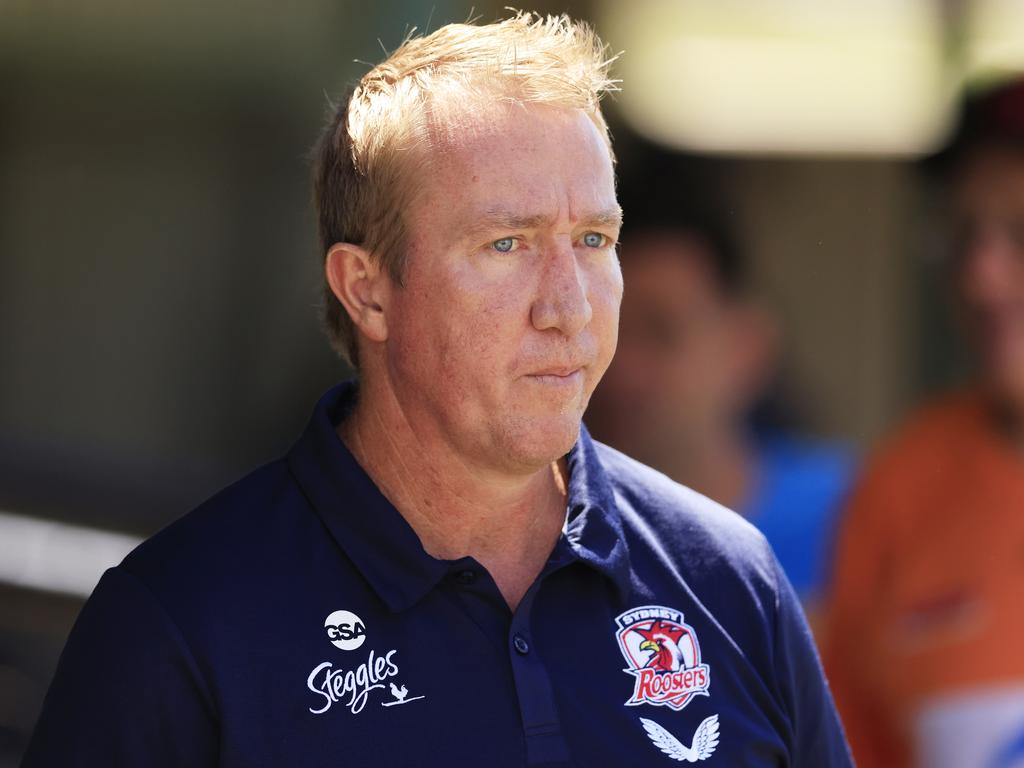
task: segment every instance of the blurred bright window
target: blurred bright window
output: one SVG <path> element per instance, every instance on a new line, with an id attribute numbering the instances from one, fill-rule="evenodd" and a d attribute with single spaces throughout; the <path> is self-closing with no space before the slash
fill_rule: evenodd
<path id="1" fill-rule="evenodd" d="M 946 136 L 953 113 L 961 69 L 950 61 L 947 4 L 925 0 L 634 0 L 628 3 L 606 0 L 599 5 L 598 26 L 615 51 L 624 51 L 617 70 L 624 83 L 618 100 L 625 117 L 641 134 L 670 146 L 700 151 L 748 153 L 914 155 L 929 151 Z M 1017 17 L 1024 15 L 1024 3 L 1008 1 L 990 5 L 1012 6 Z M 1017 21 L 1013 34 L 1019 37 L 1024 26 Z"/>
<path id="2" fill-rule="evenodd" d="M 1019 0 L 976 0 L 967 5 L 965 29 L 966 47 L 965 57 L 967 70 L 974 78 L 983 79 L 1008 73 L 1024 71 L 1024 3 Z"/>

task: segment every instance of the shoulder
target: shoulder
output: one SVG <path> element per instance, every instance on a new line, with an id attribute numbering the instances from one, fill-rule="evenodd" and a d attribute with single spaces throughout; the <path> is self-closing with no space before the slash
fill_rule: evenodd
<path id="1" fill-rule="evenodd" d="M 979 395 L 970 391 L 960 391 L 935 398 L 914 410 L 896 430 L 881 440 L 870 454 L 853 488 L 843 522 L 845 546 L 869 547 L 873 550 L 881 546 L 898 547 L 897 540 L 910 545 L 918 535 L 917 527 L 926 517 L 934 524 L 936 513 L 949 507 L 946 503 L 951 487 L 974 462 L 977 446 L 983 443 L 983 405 Z"/>
<path id="2" fill-rule="evenodd" d="M 188 614 L 200 603 L 214 605 L 217 597 L 229 600 L 232 592 L 242 588 L 259 589 L 262 581 L 284 560 L 296 557 L 302 550 L 305 530 L 318 524 L 284 460 L 277 460 L 256 470 L 222 490 L 196 508 L 143 542 L 125 558 L 121 567 L 145 585 L 161 604 L 174 615 L 176 607 L 189 606 Z M 204 595 L 204 601 L 195 601 L 196 595 Z"/>
<path id="3" fill-rule="evenodd" d="M 703 625 L 705 633 L 713 627 L 731 646 L 740 648 L 765 681 L 773 681 L 776 634 L 782 612 L 791 608 L 792 592 L 765 537 L 742 516 L 703 495 L 610 448 L 597 444 L 598 455 L 609 479 L 622 525 L 633 583 L 633 594 L 653 604 L 689 605 L 688 614 Z"/>
<path id="4" fill-rule="evenodd" d="M 936 487 L 935 479 L 955 476 L 968 461 L 981 433 L 983 406 L 980 397 L 972 391 L 959 391 L 938 397 L 917 408 L 891 433 L 883 438 L 870 453 L 854 490 L 854 504 L 911 503 L 923 494 L 927 497 Z"/>
<path id="5" fill-rule="evenodd" d="M 742 578 L 753 578 L 768 585 L 774 585 L 775 577 L 774 555 L 763 535 L 742 516 L 701 494 L 672 480 L 665 475 L 605 445 L 595 442 L 596 451 L 609 478 L 632 549 L 639 548 L 658 558 L 662 558 L 693 573 L 716 574 L 733 574 Z"/>
<path id="6" fill-rule="evenodd" d="M 250 540 L 257 536 L 260 528 L 268 522 L 268 512 L 288 495 L 291 479 L 284 461 L 276 461 L 257 469 L 221 490 L 194 509 L 170 524 L 139 545 L 126 559 L 126 566 L 141 567 L 180 555 L 198 556 L 231 538 Z"/>
<path id="7" fill-rule="evenodd" d="M 892 472 L 911 470 L 923 465 L 948 460 L 966 435 L 975 431 L 980 423 L 983 406 L 979 395 L 972 391 L 956 391 L 935 398 L 918 407 L 891 433 L 878 444 L 870 459 L 870 468 L 877 468 L 883 464 L 892 466 Z"/>

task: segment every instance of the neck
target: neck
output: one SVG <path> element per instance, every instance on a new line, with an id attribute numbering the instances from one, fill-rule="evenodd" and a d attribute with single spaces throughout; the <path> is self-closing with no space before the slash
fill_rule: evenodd
<path id="1" fill-rule="evenodd" d="M 1019 455 L 1024 454 L 1024 415 L 1017 403 L 1005 398 L 991 397 L 988 406 L 988 415 L 995 431 L 1009 448 Z"/>
<path id="2" fill-rule="evenodd" d="M 532 472 L 515 473 L 477 463 L 473 457 L 463 456 L 434 429 L 416 425 L 389 387 L 376 388 L 363 382 L 356 408 L 338 428 L 339 436 L 387 499 L 397 508 L 419 537 L 426 552 L 439 559 L 474 558 L 486 568 L 513 610 L 541 571 L 560 533 L 565 519 L 567 473 L 563 459 Z"/>

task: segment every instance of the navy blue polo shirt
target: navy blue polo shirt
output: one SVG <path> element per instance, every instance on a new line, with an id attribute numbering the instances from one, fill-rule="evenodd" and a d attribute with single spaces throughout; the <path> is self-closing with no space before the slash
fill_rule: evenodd
<path id="1" fill-rule="evenodd" d="M 686 761 L 725 766 L 851 766 L 843 735 L 801 610 L 763 537 L 740 517 L 592 439 L 584 429 L 570 455 L 567 522 L 543 570 L 513 613 L 485 569 L 472 558 L 435 560 L 338 439 L 335 429 L 354 399 L 354 386 L 343 384 L 324 395 L 304 435 L 286 457 L 254 472 L 146 542 L 105 574 L 72 630 L 23 765 L 27 766 L 647 766 Z"/>

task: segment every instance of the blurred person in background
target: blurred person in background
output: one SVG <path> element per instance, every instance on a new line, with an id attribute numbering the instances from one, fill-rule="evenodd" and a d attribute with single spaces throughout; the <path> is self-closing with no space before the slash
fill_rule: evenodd
<path id="1" fill-rule="evenodd" d="M 856 489 L 842 527 L 824 649 L 827 669 L 858 763 L 865 766 L 928 766 L 932 768 L 1002 768 L 1024 765 L 1024 80 L 986 91 L 968 102 L 959 130 L 940 164 L 948 187 L 951 225 L 949 273 L 956 313 L 973 358 L 974 377 L 967 385 L 924 406 L 878 448 Z"/>
<path id="2" fill-rule="evenodd" d="M 642 163 L 647 171 L 627 170 L 619 189 L 626 213 L 620 252 L 625 288 L 621 314 L 618 352 L 593 398 L 587 421 L 595 436 L 744 515 L 766 535 L 814 625 L 823 582 L 828 566 L 834 519 L 847 490 L 853 464 L 852 454 L 845 447 L 796 437 L 767 415 L 779 359 L 779 329 L 775 316 L 749 294 L 745 258 L 726 219 L 724 206 L 716 203 L 706 184 L 698 184 L 684 172 L 666 173 L 673 163 L 668 159 Z M 699 194 L 685 191 L 685 184 L 700 187 Z"/>

